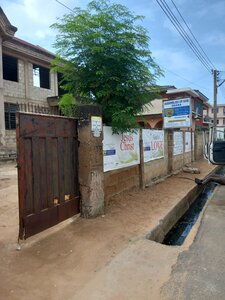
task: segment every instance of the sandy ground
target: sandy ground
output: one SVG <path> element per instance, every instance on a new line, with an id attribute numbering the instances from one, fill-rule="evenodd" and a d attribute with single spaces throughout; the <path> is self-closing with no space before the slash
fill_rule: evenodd
<path id="1" fill-rule="evenodd" d="M 114 198 L 106 209 L 105 215 L 89 220 L 78 217 L 73 221 L 69 220 L 55 227 L 33 237 L 22 243 L 22 251 L 16 251 L 18 230 L 17 181 L 15 164 L 0 164 L 0 299 L 49 299 L 135 299 L 160 299 L 160 288 L 169 278 L 172 266 L 176 263 L 179 253 L 186 250 L 194 230 L 185 245 L 181 247 L 169 247 L 146 240 L 145 236 L 171 208 L 195 186 L 194 177 L 202 178 L 215 168 L 203 160 L 192 165 L 200 169 L 201 174 L 197 175 L 188 174 L 182 172 L 142 191 L 135 191 L 122 194 Z M 136 278 L 136 285 L 132 284 Z"/>

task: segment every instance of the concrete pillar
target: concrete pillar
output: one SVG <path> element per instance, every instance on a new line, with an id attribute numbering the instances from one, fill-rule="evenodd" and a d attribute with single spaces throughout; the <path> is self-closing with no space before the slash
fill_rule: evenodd
<path id="1" fill-rule="evenodd" d="M 173 130 L 169 129 L 168 128 L 167 134 L 168 150 L 168 174 L 172 173 L 173 169 Z"/>
<path id="2" fill-rule="evenodd" d="M 81 198 L 81 216 L 87 218 L 95 217 L 104 213 L 104 184 L 103 161 L 103 147 L 102 140 L 103 142 L 102 125 L 101 128 L 101 132 L 99 132 L 99 136 L 93 131 L 93 124 L 91 118 L 93 116 L 97 117 L 101 115 L 98 110 L 93 109 L 93 105 L 88 108 L 88 106 L 84 106 L 84 114 L 81 110 L 81 115 L 87 116 L 86 120 L 79 122 L 78 130 L 79 148 L 79 178 Z M 88 109 L 90 108 L 90 113 L 87 113 Z"/>
<path id="3" fill-rule="evenodd" d="M 32 74 L 29 74 L 29 63 L 27 59 L 25 59 L 23 60 L 24 66 L 24 76 L 25 92 L 25 97 L 26 101 L 28 99 L 30 99 L 30 93 L 29 80 L 29 76 L 32 76 Z"/>
<path id="4" fill-rule="evenodd" d="M 143 140 L 142 129 L 140 129 L 139 147 L 140 151 L 140 157 L 139 174 L 139 185 L 140 189 L 144 190 L 145 188 L 146 181 L 145 178 L 145 172 L 144 167 L 145 169 L 144 157 L 144 153 Z"/>
<path id="5" fill-rule="evenodd" d="M 4 108 L 4 101 L 3 84 L 3 67 L 2 50 L 2 39 L 0 35 L 0 146 L 4 146 L 5 144 L 5 125 Z"/>

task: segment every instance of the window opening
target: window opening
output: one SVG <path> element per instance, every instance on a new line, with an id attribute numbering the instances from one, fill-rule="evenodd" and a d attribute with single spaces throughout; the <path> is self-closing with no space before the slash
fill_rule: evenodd
<path id="1" fill-rule="evenodd" d="M 6 80 L 17 82 L 18 82 L 18 62 L 17 58 L 7 55 L 3 54 L 3 79 Z"/>
<path id="2" fill-rule="evenodd" d="M 10 103 L 4 103 L 5 117 L 5 129 L 7 130 L 16 129 L 16 113 L 18 109 L 18 105 Z"/>
<path id="3" fill-rule="evenodd" d="M 49 69 L 38 65 L 33 64 L 33 85 L 36 87 L 44 88 L 46 89 L 50 89 L 50 76 Z"/>

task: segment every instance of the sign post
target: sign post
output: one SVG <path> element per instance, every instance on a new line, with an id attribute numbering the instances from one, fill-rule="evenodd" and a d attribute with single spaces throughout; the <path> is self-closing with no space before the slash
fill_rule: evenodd
<path id="1" fill-rule="evenodd" d="M 164 100 L 163 103 L 164 126 L 165 129 L 174 128 L 184 128 L 182 127 L 190 128 L 192 124 L 192 114 L 191 103 L 190 98 L 182 98 L 184 99 L 170 100 Z"/>

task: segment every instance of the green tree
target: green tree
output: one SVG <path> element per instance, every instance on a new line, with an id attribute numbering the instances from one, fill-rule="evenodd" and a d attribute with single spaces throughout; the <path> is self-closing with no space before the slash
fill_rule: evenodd
<path id="1" fill-rule="evenodd" d="M 136 16 L 125 7 L 119 4 L 112 4 L 106 0 L 97 0 L 89 3 L 87 9 L 75 8 L 74 13 L 70 13 L 65 15 L 55 23 L 51 27 L 57 30 L 56 41 L 54 45 L 57 51 L 57 55 L 53 63 L 53 70 L 63 73 L 63 78 L 62 87 L 68 94 L 64 96 L 60 102 L 61 107 L 68 115 L 72 110 L 68 109 L 68 105 L 72 105 L 82 103 L 92 103 L 101 104 L 103 111 L 103 121 L 107 124 L 112 126 L 114 132 L 123 132 L 131 129 L 137 127 L 135 116 L 140 113 L 144 105 L 154 98 L 157 92 L 156 83 L 156 79 L 162 75 L 162 71 L 152 58 L 149 48 L 149 38 L 146 29 L 141 26 L 140 21 L 144 18 L 141 16 Z"/>

